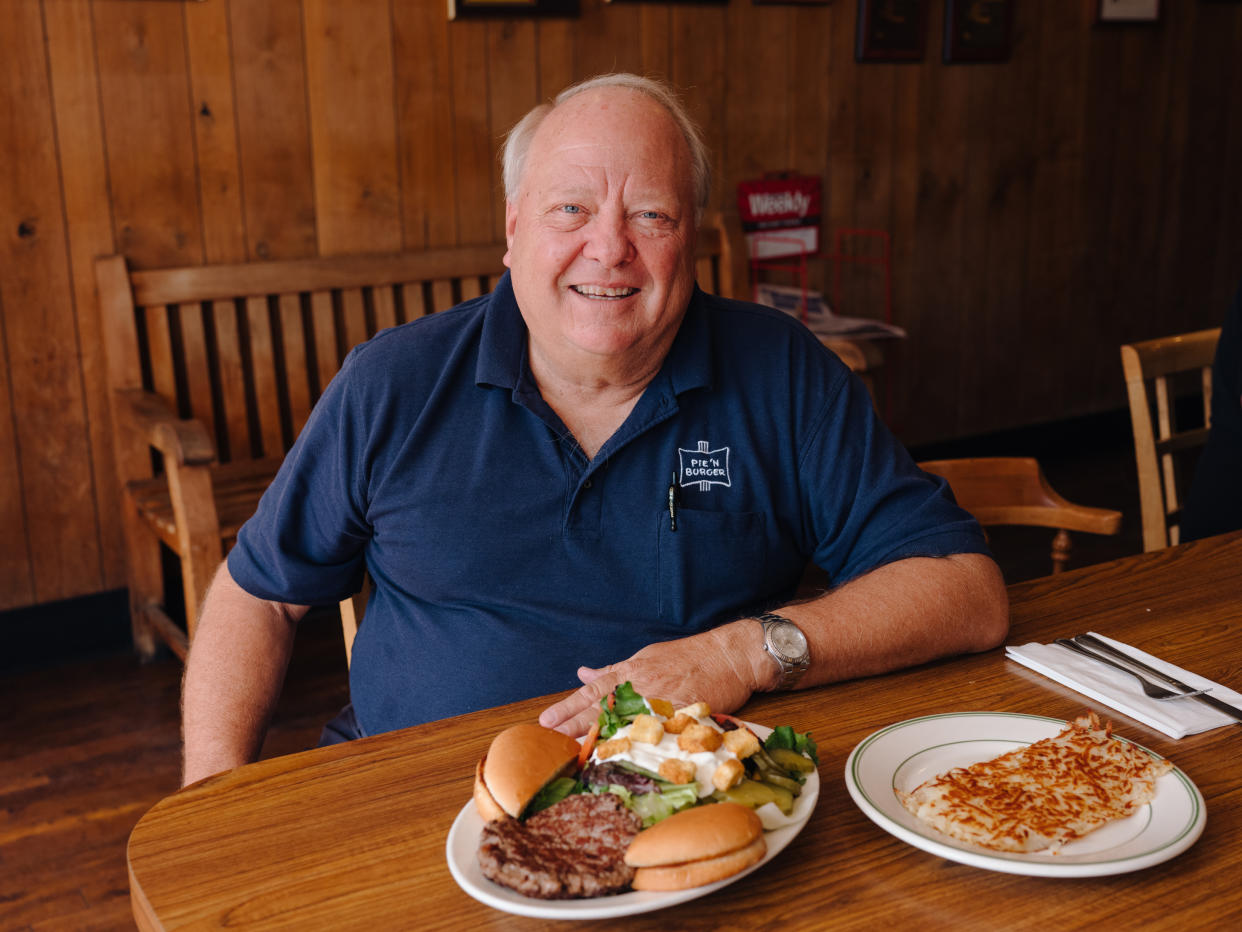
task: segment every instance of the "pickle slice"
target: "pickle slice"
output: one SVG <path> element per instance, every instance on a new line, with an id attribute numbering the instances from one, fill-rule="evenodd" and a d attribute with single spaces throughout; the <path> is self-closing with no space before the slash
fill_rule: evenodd
<path id="1" fill-rule="evenodd" d="M 785 788 L 744 778 L 739 784 L 727 790 L 714 792 L 712 797 L 718 801 L 731 801 L 753 808 L 757 808 L 768 802 L 775 803 L 782 813 L 788 815 L 792 812 L 794 804 L 794 794 Z"/>

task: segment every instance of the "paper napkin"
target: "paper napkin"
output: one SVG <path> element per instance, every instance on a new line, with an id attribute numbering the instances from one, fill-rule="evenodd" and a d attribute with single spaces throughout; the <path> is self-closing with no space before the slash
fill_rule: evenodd
<path id="1" fill-rule="evenodd" d="M 1238 725 L 1236 720 L 1194 699 L 1159 701 L 1145 696 L 1137 680 L 1124 673 L 1056 644 L 1029 643 L 1024 645 L 1006 647 L 1007 657 L 1152 727 L 1176 739 L 1227 725 Z M 1132 646 L 1093 632 L 1094 636 L 1197 689 L 1210 688 L 1212 696 L 1242 708 L 1242 694 L 1152 656 Z"/>

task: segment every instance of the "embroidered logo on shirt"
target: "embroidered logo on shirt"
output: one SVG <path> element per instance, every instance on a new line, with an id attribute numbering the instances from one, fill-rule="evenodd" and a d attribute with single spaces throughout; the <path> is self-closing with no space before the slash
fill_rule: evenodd
<path id="1" fill-rule="evenodd" d="M 707 492 L 713 484 L 731 487 L 729 464 L 730 450 L 728 446 L 712 450 L 708 441 L 698 441 L 697 448 L 693 450 L 679 448 L 680 482 L 681 487 L 689 487 L 697 484 L 700 491 Z"/>

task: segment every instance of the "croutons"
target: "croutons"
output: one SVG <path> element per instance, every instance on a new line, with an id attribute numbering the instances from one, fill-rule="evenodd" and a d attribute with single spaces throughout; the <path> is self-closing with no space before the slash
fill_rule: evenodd
<path id="1" fill-rule="evenodd" d="M 654 745 L 659 744 L 664 734 L 664 724 L 653 715 L 643 713 L 636 716 L 631 725 L 629 736 L 633 741 Z"/>
<path id="2" fill-rule="evenodd" d="M 672 734 L 681 734 L 688 726 L 698 723 L 696 719 L 679 711 L 674 716 L 663 723 L 665 732 Z"/>
<path id="3" fill-rule="evenodd" d="M 722 744 L 722 733 L 711 726 L 699 723 L 688 726 L 678 737 L 678 746 L 683 752 L 692 753 L 705 751 L 714 753 Z"/>
<path id="4" fill-rule="evenodd" d="M 675 784 L 688 784 L 696 779 L 696 767 L 692 762 L 671 758 L 661 762 L 658 772 L 661 777 Z"/>
<path id="5" fill-rule="evenodd" d="M 723 742 L 724 747 L 740 759 L 744 759 L 759 751 L 760 744 L 757 737 L 747 729 L 740 727 L 724 733 Z"/>
<path id="6" fill-rule="evenodd" d="M 710 707 L 708 703 L 704 701 L 698 701 L 694 703 L 677 710 L 678 714 L 683 713 L 697 719 L 706 717 L 710 715 Z"/>
<path id="7" fill-rule="evenodd" d="M 675 713 L 672 703 L 663 699 L 647 697 L 647 701 L 653 712 L 666 718 L 672 718 Z"/>
<path id="8" fill-rule="evenodd" d="M 723 792 L 740 783 L 744 773 L 744 765 L 737 759 L 728 759 L 720 764 L 713 773 L 712 782 L 716 789 Z"/>
<path id="9" fill-rule="evenodd" d="M 595 754 L 598 759 L 603 760 L 615 755 L 628 752 L 632 745 L 630 737 L 626 736 L 621 736 L 601 742 L 595 746 Z"/>

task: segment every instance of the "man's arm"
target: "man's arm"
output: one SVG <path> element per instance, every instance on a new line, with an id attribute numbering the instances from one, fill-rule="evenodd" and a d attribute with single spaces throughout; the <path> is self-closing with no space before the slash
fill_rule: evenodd
<path id="1" fill-rule="evenodd" d="M 953 654 L 986 650 L 1001 644 L 1008 631 L 1008 599 L 1001 573 L 992 559 L 975 553 L 938 558 L 909 558 L 885 565 L 817 598 L 776 610 L 806 632 L 812 664 L 797 686 L 801 688 L 889 671 Z M 762 627 L 752 619 L 743 619 L 691 637 L 649 645 L 625 661 L 598 669 L 582 668 L 578 674 L 586 686 L 542 712 L 540 723 L 575 736 L 585 732 L 598 714 L 598 701 L 618 684 L 630 679 L 640 694 L 664 697 L 675 703 L 705 699 L 715 711 L 732 712 L 745 703 L 752 693 L 774 688 L 779 672 L 762 650 Z"/>
<path id="2" fill-rule="evenodd" d="M 206 595 L 187 660 L 182 693 L 182 716 L 184 749 L 183 786 L 258 758 L 270 718 L 277 702 L 292 650 L 296 624 L 308 607 L 264 601 L 249 594 L 234 581 L 225 563 L 221 565 Z"/>

